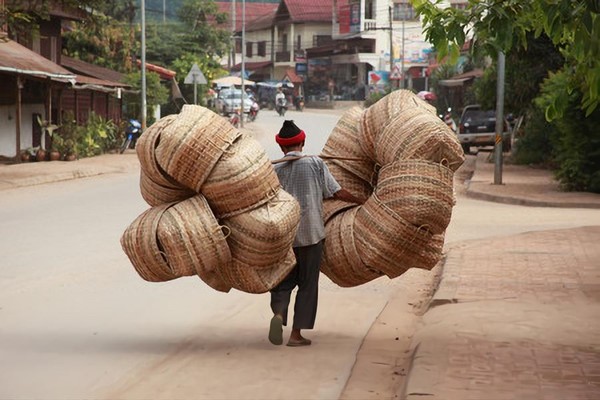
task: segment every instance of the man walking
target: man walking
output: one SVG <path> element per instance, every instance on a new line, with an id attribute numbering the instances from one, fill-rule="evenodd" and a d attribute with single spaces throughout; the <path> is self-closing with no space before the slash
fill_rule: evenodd
<path id="1" fill-rule="evenodd" d="M 287 316 L 292 290 L 298 286 L 295 304 L 292 331 L 287 346 L 307 346 L 312 342 L 301 335 L 301 329 L 312 329 L 316 318 L 318 295 L 318 285 L 325 232 L 322 211 L 323 199 L 331 197 L 350 202 L 361 203 L 358 199 L 342 188 L 332 175 L 321 158 L 314 156 L 305 156 L 302 152 L 305 142 L 306 134 L 290 120 L 286 120 L 275 138 L 288 161 L 277 164 L 275 168 L 283 189 L 295 197 L 301 208 L 301 219 L 293 245 L 293 250 L 296 257 L 296 265 L 284 280 L 271 291 L 271 308 L 274 314 L 270 324 L 269 339 L 272 344 L 279 345 L 283 343 L 283 325 L 287 325 Z"/>

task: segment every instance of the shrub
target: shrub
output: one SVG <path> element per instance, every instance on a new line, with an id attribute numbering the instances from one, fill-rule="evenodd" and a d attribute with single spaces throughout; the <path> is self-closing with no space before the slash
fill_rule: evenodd
<path id="1" fill-rule="evenodd" d="M 582 94 L 578 90 L 574 90 L 569 94 L 565 94 L 562 98 L 564 113 L 552 121 L 555 131 L 550 137 L 552 148 L 552 157 L 557 166 L 555 173 L 557 178 L 565 190 L 572 191 L 587 191 L 600 193 L 600 128 L 600 109 L 597 109 L 587 117 L 581 107 Z M 541 110 L 547 110 L 550 104 L 555 101 L 556 93 L 569 93 L 567 89 L 569 74 L 563 71 L 553 75 L 544 81 L 541 94 L 535 101 L 536 106 Z"/>

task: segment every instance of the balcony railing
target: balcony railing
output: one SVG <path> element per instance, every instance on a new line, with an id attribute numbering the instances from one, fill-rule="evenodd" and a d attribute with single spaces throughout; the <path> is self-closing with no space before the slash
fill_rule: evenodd
<path id="1" fill-rule="evenodd" d="M 376 25 L 376 20 L 372 19 L 365 19 L 364 22 L 364 30 L 367 31 L 373 30 L 378 27 Z"/>

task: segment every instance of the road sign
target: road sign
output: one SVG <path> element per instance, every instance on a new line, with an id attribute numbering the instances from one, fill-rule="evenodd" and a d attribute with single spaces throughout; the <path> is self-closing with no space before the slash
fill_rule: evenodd
<path id="1" fill-rule="evenodd" d="M 196 63 L 194 63 L 184 81 L 184 84 L 207 84 L 207 81 L 205 77 L 200 69 Z"/>
<path id="2" fill-rule="evenodd" d="M 394 80 L 398 80 L 402 79 L 402 75 L 400 69 L 396 64 L 392 69 L 389 79 Z"/>
<path id="3" fill-rule="evenodd" d="M 197 84 L 207 84 L 207 80 L 200 69 L 196 63 L 194 63 L 191 69 L 185 79 L 184 84 L 194 84 L 194 104 L 197 104 Z"/>

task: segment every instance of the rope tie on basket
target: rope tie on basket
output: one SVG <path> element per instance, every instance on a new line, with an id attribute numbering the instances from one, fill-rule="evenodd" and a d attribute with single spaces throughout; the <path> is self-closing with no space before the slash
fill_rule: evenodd
<path id="1" fill-rule="evenodd" d="M 231 229 L 229 226 L 225 225 L 219 225 L 217 229 L 218 230 L 220 230 L 223 234 L 225 239 L 227 239 L 231 234 Z M 226 233 L 222 232 L 225 230 L 228 232 Z"/>
<path id="2" fill-rule="evenodd" d="M 443 167 L 450 168 L 450 163 L 448 159 L 446 158 L 442 158 L 439 164 Z M 438 171 L 439 173 L 439 177 L 440 181 L 443 181 L 443 173 L 442 169 L 440 169 Z"/>
<path id="3" fill-rule="evenodd" d="M 230 151 L 227 147 L 227 149 L 222 149 L 219 145 L 219 144 L 215 142 L 211 139 L 206 139 L 207 142 L 218 150 L 224 152 L 222 153 L 226 153 Z M 229 140 L 222 140 L 223 143 L 228 145 L 228 147 L 232 145 L 233 143 L 233 141 Z"/>
<path id="4" fill-rule="evenodd" d="M 382 167 L 380 164 L 376 163 L 375 163 L 373 167 L 373 170 L 370 178 L 370 182 L 369 182 L 371 186 L 375 186 L 375 183 L 377 180 L 379 172 L 380 171 Z"/>

